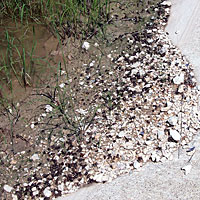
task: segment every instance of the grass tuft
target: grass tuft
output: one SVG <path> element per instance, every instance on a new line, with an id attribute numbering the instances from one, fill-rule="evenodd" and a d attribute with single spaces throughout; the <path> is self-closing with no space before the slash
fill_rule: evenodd
<path id="1" fill-rule="evenodd" d="M 43 24 L 61 43 L 68 37 L 83 38 L 83 39 L 87 38 L 96 33 L 98 28 L 101 28 L 108 19 L 109 13 L 109 6 L 110 0 L 46 0 L 48 1 L 40 0 L 8 0 L 0 2 L 0 16 L 1 24 L 3 27 L 11 22 L 16 24 L 14 32 L 18 29 L 24 30 L 22 34 L 19 37 L 11 32 L 8 26 L 5 30 L 5 38 L 0 38 L 0 46 L 4 46 L 6 50 L 2 50 L 0 53 L 0 76 L 2 77 L 0 83 L 0 88 L 2 88 L 2 84 L 8 86 L 12 93 L 13 85 L 13 78 L 17 79 L 19 83 L 22 87 L 31 86 L 31 73 L 33 70 L 35 62 L 34 56 L 36 49 L 37 42 L 35 38 L 35 24 Z M 24 38 L 33 26 L 33 42 L 32 47 L 28 48 L 24 46 Z"/>

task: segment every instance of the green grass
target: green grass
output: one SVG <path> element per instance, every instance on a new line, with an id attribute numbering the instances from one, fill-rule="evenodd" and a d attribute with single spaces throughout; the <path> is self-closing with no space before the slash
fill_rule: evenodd
<path id="1" fill-rule="evenodd" d="M 60 70 L 58 66 L 57 74 L 56 85 L 52 87 L 47 91 L 36 94 L 42 97 L 43 106 L 52 108 L 52 110 L 48 112 L 47 119 L 48 123 L 44 123 L 45 125 L 45 130 L 48 130 L 49 135 L 50 139 L 52 134 L 59 130 L 64 130 L 68 131 L 68 133 L 72 134 L 76 137 L 77 141 L 81 141 L 84 137 L 85 133 L 92 124 L 98 110 L 102 105 L 91 106 L 93 105 L 88 106 L 86 110 L 83 110 L 77 102 L 79 101 L 78 98 L 73 91 L 72 86 L 69 81 L 68 73 L 64 76 L 66 76 L 67 83 L 64 87 L 60 87 L 59 83 L 61 78 Z"/>
<path id="2" fill-rule="evenodd" d="M 101 26 L 104 22 L 108 20 L 109 12 L 109 8 L 110 0 L 48 0 L 9 0 L 7 1 L 2 1 L 0 4 L 1 13 L 0 14 L 0 18 L 2 19 L 6 17 L 12 18 L 12 20 L 25 24 L 32 22 L 44 24 L 54 33 L 59 32 L 60 36 L 64 37 L 65 34 L 70 35 L 78 35 L 81 33 L 88 35 L 89 33 L 94 31 L 96 27 Z"/>
<path id="3" fill-rule="evenodd" d="M 36 44 L 34 41 L 32 47 L 30 51 L 17 41 L 17 38 L 14 37 L 10 35 L 8 31 L 5 31 L 5 38 L 1 40 L 8 46 L 6 46 L 6 50 L 5 52 L 1 51 L 0 60 L 0 66 L 1 84 L 6 84 L 12 92 L 12 82 L 13 78 L 16 78 L 21 86 L 24 87 L 31 84 L 28 80 L 30 76 L 29 74 L 31 69 L 34 62 L 34 58 L 33 57 L 36 46 Z"/>
<path id="4" fill-rule="evenodd" d="M 35 27 L 38 24 L 45 26 L 50 32 L 56 36 L 61 43 L 65 39 L 72 36 L 81 39 L 89 37 L 95 33 L 98 28 L 102 26 L 109 19 L 109 10 L 110 0 L 36 0 L 9 0 L 0 2 L 0 46 L 4 48 L 0 53 L 0 75 L 1 79 L 0 84 L 0 90 L 3 90 L 3 85 L 9 88 L 12 93 L 13 85 L 13 78 L 18 80 L 19 83 L 22 87 L 31 86 L 31 72 L 33 71 L 36 60 L 34 55 L 37 47 L 37 39 L 35 39 Z M 24 46 L 24 41 L 29 37 L 27 33 L 32 31 L 32 38 L 33 42 L 30 47 Z M 17 31 L 21 29 L 20 36 L 12 33 Z M 9 26 L 10 22 L 16 25 L 11 28 Z M 1 31 L 1 27 L 3 27 L 4 33 Z"/>

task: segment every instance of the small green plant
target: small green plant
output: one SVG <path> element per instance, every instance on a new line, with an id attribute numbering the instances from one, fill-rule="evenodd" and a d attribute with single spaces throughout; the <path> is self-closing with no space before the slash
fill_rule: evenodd
<path id="1" fill-rule="evenodd" d="M 38 94 L 46 98 L 46 104 L 45 102 L 47 112 L 49 112 L 48 117 L 48 124 L 46 125 L 51 125 L 49 129 L 51 135 L 53 130 L 64 129 L 64 130 L 68 130 L 70 134 L 74 135 L 79 140 L 83 139 L 84 134 L 93 122 L 94 118 L 95 118 L 98 107 L 92 108 L 92 107 L 86 110 L 80 109 L 82 108 L 77 108 L 77 105 L 75 105 L 74 101 L 76 101 L 74 97 L 70 94 L 70 92 L 65 89 L 61 89 L 59 86 L 55 87 L 53 92 Z"/>
<path id="2" fill-rule="evenodd" d="M 0 102 L 1 110 L 1 114 L 7 118 L 9 122 L 9 127 L 6 127 L 6 129 L 8 129 L 9 136 L 11 145 L 11 150 L 14 155 L 15 153 L 14 142 L 15 136 L 14 131 L 14 127 L 18 121 L 20 117 L 20 111 L 14 103 L 9 103 L 5 100 Z M 6 137 L 8 137 L 7 135 Z"/>
<path id="3" fill-rule="evenodd" d="M 23 43 L 18 39 L 14 37 L 6 30 L 5 33 L 5 39 L 2 39 L 3 44 L 6 44 L 6 50 L 1 51 L 0 58 L 0 73 L 1 79 L 0 84 L 1 88 L 6 85 L 11 91 L 12 93 L 13 87 L 13 78 L 17 79 L 19 84 L 23 87 L 30 86 L 31 84 L 31 76 L 34 71 L 34 66 L 38 58 L 35 58 L 34 55 L 36 48 L 36 42 L 34 39 L 32 48 L 29 50 L 23 46 Z M 34 32 L 34 27 L 33 30 Z"/>
<path id="4" fill-rule="evenodd" d="M 96 115 L 97 111 L 100 106 L 90 106 L 84 109 L 79 106 L 78 101 L 75 93 L 73 93 L 72 87 L 70 81 L 66 81 L 68 82 L 59 84 L 60 80 L 61 80 L 60 65 L 58 66 L 56 85 L 48 91 L 41 93 L 36 94 L 45 98 L 45 103 L 42 105 L 46 112 L 48 113 L 45 125 L 45 129 L 48 130 L 48 140 L 51 141 L 51 136 L 56 129 L 57 133 L 63 130 L 68 130 L 68 133 L 76 137 L 78 141 L 82 140 L 85 132 L 86 132 L 93 122 Z M 68 74 L 66 74 L 66 79 L 69 80 Z"/>

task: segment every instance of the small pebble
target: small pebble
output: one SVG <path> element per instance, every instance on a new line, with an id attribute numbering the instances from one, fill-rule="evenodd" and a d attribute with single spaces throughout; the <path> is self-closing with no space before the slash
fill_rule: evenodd
<path id="1" fill-rule="evenodd" d="M 181 136 L 179 132 L 173 129 L 170 129 L 170 135 L 175 141 L 179 141 L 181 138 Z"/>
<path id="2" fill-rule="evenodd" d="M 192 166 L 193 165 L 189 164 L 185 166 L 181 169 L 185 171 L 185 175 L 187 175 L 191 172 Z"/>
<path id="3" fill-rule="evenodd" d="M 30 159 L 32 159 L 34 161 L 39 160 L 39 158 L 38 154 L 33 154 Z"/>
<path id="4" fill-rule="evenodd" d="M 9 193 L 14 189 L 12 187 L 8 185 L 4 185 L 4 190 Z"/>
<path id="5" fill-rule="evenodd" d="M 45 191 L 44 189 L 43 193 L 45 197 L 49 197 L 53 194 L 52 193 L 49 189 L 50 188 L 45 188 Z"/>
<path id="6" fill-rule="evenodd" d="M 89 42 L 85 41 L 82 46 L 83 49 L 87 50 L 91 47 L 90 46 Z"/>

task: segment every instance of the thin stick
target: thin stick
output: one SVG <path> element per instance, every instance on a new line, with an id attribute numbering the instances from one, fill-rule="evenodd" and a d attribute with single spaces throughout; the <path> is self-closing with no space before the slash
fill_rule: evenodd
<path id="1" fill-rule="evenodd" d="M 183 100 L 184 94 L 182 94 L 181 105 L 181 125 L 180 123 L 181 129 L 181 137 L 179 141 L 178 154 L 178 160 L 180 157 L 180 151 L 182 136 L 182 118 L 183 104 Z"/>
<path id="2" fill-rule="evenodd" d="M 188 163 L 190 163 L 196 151 L 194 151 L 194 152 L 191 156 L 188 161 Z"/>

